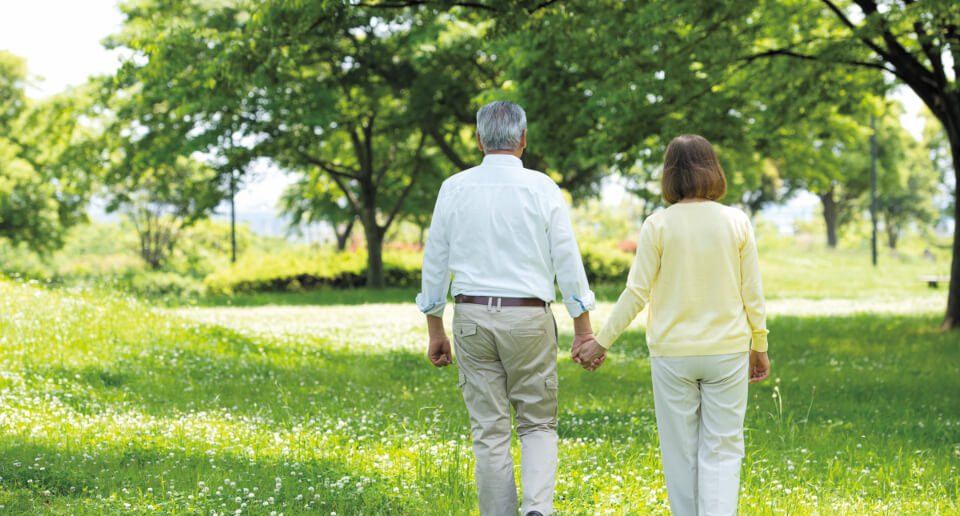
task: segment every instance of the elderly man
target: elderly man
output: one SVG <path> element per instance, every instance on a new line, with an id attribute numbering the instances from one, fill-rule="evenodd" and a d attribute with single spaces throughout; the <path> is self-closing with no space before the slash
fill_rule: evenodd
<path id="1" fill-rule="evenodd" d="M 417 297 L 417 306 L 426 314 L 429 331 L 429 360 L 439 368 L 453 363 L 450 345 L 441 320 L 453 274 L 452 293 L 456 302 L 453 330 L 462 394 L 470 417 L 476 463 L 475 472 L 481 515 L 517 515 L 518 503 L 511 450 L 511 405 L 515 411 L 521 450 L 522 512 L 528 516 L 551 514 L 557 469 L 557 331 L 550 304 L 555 298 L 554 277 L 559 285 L 567 311 L 574 319 L 574 349 L 593 339 L 588 313 L 596 303 L 587 281 L 565 201 L 558 186 L 545 174 L 524 168 L 520 158 L 526 145 L 526 116 L 520 105 L 498 100 L 482 107 L 477 114 L 477 141 L 485 155 L 481 165 L 461 172 L 443 182 L 437 200 L 423 258 L 422 291 Z M 583 366 L 591 371 L 602 363 L 602 358 Z"/>

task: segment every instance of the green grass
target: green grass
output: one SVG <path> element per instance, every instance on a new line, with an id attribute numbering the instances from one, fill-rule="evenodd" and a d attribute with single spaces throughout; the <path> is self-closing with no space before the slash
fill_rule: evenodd
<path id="1" fill-rule="evenodd" d="M 829 249 L 814 246 L 807 248 L 778 249 L 767 251 L 761 249 L 760 262 L 766 297 L 770 299 L 795 298 L 821 299 L 826 298 L 896 298 L 923 295 L 946 290 L 945 283 L 935 290 L 919 279 L 923 276 L 949 276 L 949 261 L 944 259 L 932 263 L 917 257 L 905 255 L 893 256 L 885 249 L 880 250 L 877 267 L 872 267 L 869 250 Z"/>
<path id="2" fill-rule="evenodd" d="M 156 309 L 129 299 L 46 291 L 32 286 L 0 283 L 0 514 L 223 514 L 241 509 L 244 514 L 468 514 L 476 512 L 468 422 L 457 385 L 455 368 L 434 369 L 422 355 L 426 337 L 421 316 L 404 295 L 405 304 L 355 305 L 365 294 L 320 306 Z M 960 336 L 936 331 L 939 315 L 904 304 L 884 308 L 892 313 L 797 317 L 792 312 L 833 313 L 833 304 L 815 304 L 800 310 L 784 300 L 770 319 L 773 378 L 750 389 L 741 514 L 957 514 L 960 505 Z M 590 374 L 561 357 L 560 469 L 556 505 L 561 514 L 668 514 L 660 465 L 647 357 L 640 325 L 626 332 L 602 369 Z M 562 347 L 569 347 L 572 331 L 568 317 L 558 317 Z M 594 313 L 597 326 L 611 307 L 606 302 Z"/>

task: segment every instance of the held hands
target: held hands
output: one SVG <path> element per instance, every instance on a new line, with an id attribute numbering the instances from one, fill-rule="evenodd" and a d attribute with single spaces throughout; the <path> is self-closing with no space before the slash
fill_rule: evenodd
<path id="1" fill-rule="evenodd" d="M 749 360 L 749 383 L 756 383 L 764 380 L 769 376 L 770 370 L 770 365 L 768 356 L 766 352 L 760 352 L 751 350 Z"/>
<path id="2" fill-rule="evenodd" d="M 571 349 L 570 358 L 575 362 L 579 364 L 587 371 L 593 371 L 600 367 L 606 358 L 606 349 L 601 346 L 595 339 L 593 333 L 576 334 Z"/>

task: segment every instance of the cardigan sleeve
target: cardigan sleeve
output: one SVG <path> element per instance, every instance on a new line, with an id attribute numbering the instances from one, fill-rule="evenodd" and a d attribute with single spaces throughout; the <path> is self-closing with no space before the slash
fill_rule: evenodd
<path id="1" fill-rule="evenodd" d="M 628 275 L 626 287 L 620 296 L 611 314 L 600 331 L 595 338 L 602 347 L 609 348 L 649 301 L 650 293 L 654 281 L 660 269 L 662 250 L 655 225 L 648 219 L 642 225 L 639 236 L 636 256 Z"/>

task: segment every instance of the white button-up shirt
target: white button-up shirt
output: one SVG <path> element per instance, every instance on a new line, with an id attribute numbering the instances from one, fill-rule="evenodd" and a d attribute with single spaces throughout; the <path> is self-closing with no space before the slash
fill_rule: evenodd
<path id="1" fill-rule="evenodd" d="M 507 154 L 491 154 L 484 157 L 481 165 L 461 172 L 449 178 L 442 184 L 435 207 L 423 257 L 422 290 L 415 300 L 420 310 L 429 315 L 442 316 L 453 274 L 452 295 L 538 298 L 551 303 L 555 300 L 554 277 L 558 284 L 567 310 L 573 318 L 595 307 L 595 297 L 589 287 L 565 200 L 559 187 L 545 174 L 524 168 L 520 159 Z"/>

